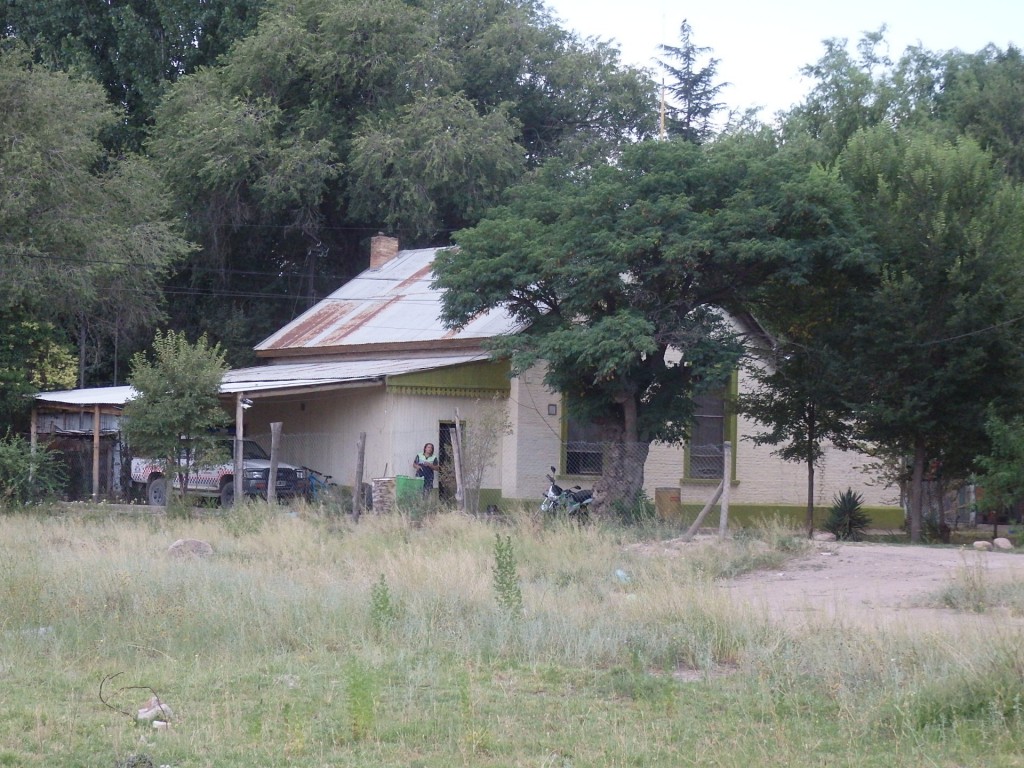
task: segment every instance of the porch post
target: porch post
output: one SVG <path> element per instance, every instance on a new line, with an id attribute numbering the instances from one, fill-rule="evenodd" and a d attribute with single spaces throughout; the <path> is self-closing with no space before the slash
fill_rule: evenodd
<path id="1" fill-rule="evenodd" d="M 92 467 L 92 500 L 96 503 L 99 499 L 100 465 L 100 404 L 94 405 L 93 422 L 93 444 Z"/>
<path id="2" fill-rule="evenodd" d="M 36 404 L 33 401 L 30 418 L 30 454 L 34 457 L 37 451 L 38 437 L 37 439 L 38 421 L 38 413 Z M 29 477 L 30 485 L 34 483 L 34 475 L 35 465 L 34 461 L 30 463 L 29 472 Z"/>
<path id="3" fill-rule="evenodd" d="M 235 433 L 233 465 L 233 474 L 234 498 L 236 503 L 242 502 L 243 494 L 243 449 L 244 427 L 244 409 L 243 405 L 244 393 L 240 392 L 236 396 Z"/>

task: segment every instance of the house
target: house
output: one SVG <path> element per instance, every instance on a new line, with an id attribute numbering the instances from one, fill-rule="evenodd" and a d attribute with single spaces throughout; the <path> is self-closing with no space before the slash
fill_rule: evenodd
<path id="1" fill-rule="evenodd" d="M 602 449 L 594 430 L 569 418 L 561 395 L 545 388 L 541 367 L 510 378 L 507 362 L 492 360 L 485 347 L 488 338 L 519 330 L 511 318 L 500 310 L 486 313 L 456 332 L 440 324 L 440 294 L 430 287 L 435 249 L 399 250 L 397 239 L 373 237 L 369 268 L 255 347 L 263 365 L 227 372 L 221 386 L 222 402 L 236 414 L 236 429 L 270 447 L 270 424 L 282 423 L 281 456 L 290 463 L 310 467 L 346 486 L 354 486 L 359 460 L 358 445 L 363 445 L 362 480 L 371 481 L 413 475 L 412 459 L 428 441 L 436 445 L 443 469 L 452 466 L 456 422 L 465 429 L 464 465 L 470 469 L 470 496 L 480 506 L 513 500 L 540 501 L 551 465 L 563 484 L 591 485 L 601 471 Z M 740 519 L 780 513 L 802 520 L 806 504 L 806 467 L 781 461 L 770 449 L 744 438 L 759 432 L 757 425 L 726 410 L 727 397 L 751 385 L 743 372 L 736 372 L 727 391 L 700 397 L 689 446 L 652 445 L 645 466 L 645 490 L 663 516 L 671 517 L 703 507 L 728 471 L 730 482 L 730 515 Z M 40 436 L 81 453 L 81 496 L 115 492 L 119 486 L 118 417 L 132 390 L 129 386 L 39 394 L 33 412 L 33 440 Z M 877 525 L 898 527 L 903 519 L 897 490 L 875 481 L 861 455 L 829 448 L 816 472 L 815 506 L 826 509 L 835 495 L 849 487 L 861 493 Z M 439 472 L 438 493 L 452 496 L 456 480 L 445 470 Z M 732 319 L 752 339 L 764 336 L 748 317 Z M 725 442 L 733 446 L 733 465 L 727 469 L 723 460 Z"/>
<path id="2" fill-rule="evenodd" d="M 228 372 L 221 392 L 252 405 L 244 414 L 247 436 L 265 437 L 272 422 L 282 422 L 284 452 L 290 459 L 330 475 L 342 485 L 352 485 L 357 471 L 357 443 L 365 444 L 363 479 L 412 475 L 412 459 L 427 441 L 436 444 L 443 466 L 450 465 L 456 421 L 477 435 L 476 452 L 491 454 L 478 479 L 480 505 L 509 500 L 539 500 L 552 464 L 564 481 L 588 485 L 600 474 L 601 453 L 588 426 L 568 419 L 562 396 L 545 388 L 541 368 L 510 379 L 507 363 L 491 360 L 484 346 L 491 337 L 518 330 L 510 317 L 499 310 L 486 313 L 456 332 L 440 324 L 440 294 L 430 287 L 435 249 L 399 250 L 397 239 L 373 237 L 369 268 L 255 347 L 264 365 Z M 678 515 L 680 508 L 701 507 L 729 470 L 731 509 L 742 517 L 777 513 L 801 515 L 806 505 L 806 470 L 802 465 L 783 462 L 770 451 L 742 438 L 758 431 L 756 425 L 725 410 L 724 393 L 701 399 L 690 445 L 685 448 L 654 444 L 645 465 L 645 489 L 664 516 Z M 850 486 L 860 493 L 879 524 L 899 525 L 902 519 L 896 490 L 873 483 L 861 455 L 828 449 L 816 475 L 816 506 L 828 507 L 834 495 Z M 727 471 L 721 458 L 726 439 L 734 446 L 734 466 Z M 441 471 L 438 491 L 445 497 L 454 491 L 452 478 Z M 507 416 L 507 431 L 493 423 L 496 403 Z M 749 385 L 742 372 L 735 375 L 731 386 L 737 392 Z"/>

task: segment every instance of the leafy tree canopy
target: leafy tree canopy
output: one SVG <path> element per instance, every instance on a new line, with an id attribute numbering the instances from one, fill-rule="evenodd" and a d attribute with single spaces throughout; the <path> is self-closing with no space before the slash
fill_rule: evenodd
<path id="1" fill-rule="evenodd" d="M 189 343 L 185 335 L 171 331 L 165 335 L 158 332 L 153 344 L 152 359 L 140 352 L 133 357 L 130 383 L 138 394 L 125 405 L 123 428 L 133 455 L 154 458 L 178 470 L 183 495 L 188 492 L 187 477 L 192 465 L 218 453 L 218 441 L 215 432 L 229 423 L 228 413 L 220 405 L 219 392 L 222 379 L 228 369 L 223 350 L 202 336 L 195 344 Z"/>
<path id="2" fill-rule="evenodd" d="M 33 60 L 50 67 L 87 73 L 104 87 L 110 101 L 122 107 L 128 119 L 108 126 L 104 134 L 113 149 L 139 149 L 144 131 L 167 84 L 203 65 L 212 64 L 233 42 L 253 29 L 265 0 L 145 0 L 18 0 L 0 5 L 0 35 L 14 37 L 32 50 Z"/>
<path id="3" fill-rule="evenodd" d="M 745 299 L 767 283 L 795 283 L 804 279 L 810 263 L 834 246 L 838 222 L 830 218 L 842 189 L 835 179 L 809 170 L 806 158 L 778 149 L 769 133 L 739 135 L 701 146 L 686 142 L 645 142 L 626 149 L 619 162 L 579 172 L 557 162 L 546 166 L 475 227 L 456 234 L 457 249 L 443 252 L 435 263 L 435 286 L 444 290 L 443 317 L 450 326 L 459 327 L 480 312 L 501 306 L 524 326 L 524 332 L 500 339 L 495 351 L 509 356 L 517 372 L 544 361 L 548 386 L 567 395 L 572 410 L 604 425 L 608 439 L 647 446 L 652 441 L 683 441 L 693 412 L 693 395 L 720 384 L 736 364 L 743 344 L 721 310 L 743 310 Z M 631 454 L 639 460 L 621 493 L 639 489 L 645 452 Z"/>
<path id="4" fill-rule="evenodd" d="M 141 329 L 147 330 L 160 316 L 162 286 L 172 264 L 190 251 L 172 219 L 160 180 L 147 160 L 136 156 L 109 157 L 98 140 L 102 131 L 117 122 L 119 115 L 106 104 L 101 90 L 92 83 L 30 64 L 27 54 L 18 46 L 0 49 L 0 273 L 0 313 L 15 311 L 28 323 L 52 323 L 74 339 L 88 327 L 99 343 L 127 336 Z M 6 326 L 0 336 L 14 331 Z"/>
<path id="5" fill-rule="evenodd" d="M 1023 350 L 1018 320 L 1024 313 L 1020 254 L 1024 246 L 1024 195 L 995 168 L 991 157 L 968 138 L 952 143 L 936 138 L 930 132 L 879 127 L 856 133 L 839 159 L 842 178 L 850 187 L 879 254 L 880 266 L 874 286 L 859 296 L 857 314 L 843 351 L 847 356 L 859 430 L 865 438 L 893 454 L 914 457 L 915 486 L 919 486 L 926 465 L 941 466 L 945 478 L 964 479 L 974 468 L 974 458 L 985 450 L 984 418 L 990 406 L 1020 412 Z M 912 517 L 912 536 L 920 530 L 920 506 Z"/>
<path id="6" fill-rule="evenodd" d="M 248 319 L 245 349 L 364 266 L 366 238 L 384 228 L 410 245 L 449 242 L 450 231 L 473 224 L 526 169 L 558 154 L 577 164 L 602 161 L 654 128 L 654 86 L 645 73 L 619 65 L 616 50 L 602 43 L 580 41 L 556 25 L 536 0 L 385 0 L 369 3 L 347 0 L 270 1 L 256 30 L 211 67 L 177 80 L 161 102 L 149 147 L 175 192 L 200 251 L 173 287 L 190 298 L 176 302 L 175 325 L 219 335 L 234 315 Z M 232 361 L 242 362 L 241 350 L 230 350 Z"/>

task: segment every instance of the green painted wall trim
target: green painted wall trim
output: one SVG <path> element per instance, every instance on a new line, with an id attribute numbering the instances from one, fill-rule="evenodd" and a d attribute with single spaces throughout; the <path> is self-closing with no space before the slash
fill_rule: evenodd
<path id="1" fill-rule="evenodd" d="M 493 361 L 489 360 L 387 377 L 386 384 L 389 392 L 403 394 L 466 396 L 507 396 L 510 390 L 509 366 L 507 361 Z"/>
<path id="2" fill-rule="evenodd" d="M 752 525 L 763 519 L 771 519 L 776 517 L 789 522 L 798 527 L 803 526 L 806 519 L 806 506 L 784 505 L 731 504 L 729 510 L 729 521 L 740 526 Z M 904 521 L 904 513 L 900 507 L 866 506 L 861 509 L 871 517 L 871 527 L 890 530 L 902 528 Z M 704 505 L 698 504 L 682 504 L 682 519 L 693 521 Z M 814 527 L 820 527 L 827 519 L 830 507 L 817 505 L 814 509 Z M 709 514 L 707 519 L 717 522 L 719 512 L 717 506 Z"/>

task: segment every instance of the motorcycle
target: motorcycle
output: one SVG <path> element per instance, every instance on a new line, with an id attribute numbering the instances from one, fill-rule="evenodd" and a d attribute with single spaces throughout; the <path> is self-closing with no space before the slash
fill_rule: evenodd
<path id="1" fill-rule="evenodd" d="M 549 482 L 549 487 L 545 493 L 541 506 L 542 512 L 566 517 L 585 523 L 589 518 L 589 510 L 593 500 L 591 490 L 583 489 L 578 485 L 571 488 L 564 488 L 558 485 L 554 477 L 556 469 L 551 467 L 551 473 L 546 476 Z"/>

